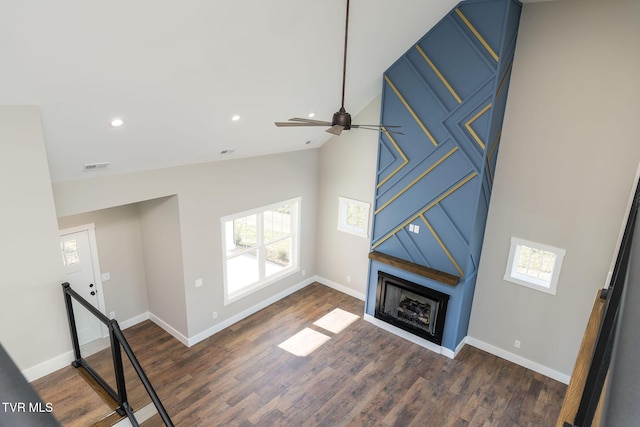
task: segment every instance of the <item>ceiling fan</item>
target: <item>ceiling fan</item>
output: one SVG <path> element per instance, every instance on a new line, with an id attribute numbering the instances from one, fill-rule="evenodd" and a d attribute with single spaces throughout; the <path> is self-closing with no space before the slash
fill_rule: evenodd
<path id="1" fill-rule="evenodd" d="M 334 113 L 331 122 L 311 119 L 294 117 L 285 122 L 275 122 L 275 126 L 282 127 L 309 126 L 321 126 L 330 127 L 325 131 L 339 136 L 343 130 L 349 130 L 353 128 L 358 128 L 400 134 L 404 133 L 396 131 L 390 131 L 386 128 L 397 128 L 401 126 L 367 125 L 352 124 L 351 116 L 344 108 L 346 71 L 347 49 L 349 14 L 349 0 L 346 1 L 346 15 L 343 62 L 342 89 L 341 106 L 338 112 Z"/>

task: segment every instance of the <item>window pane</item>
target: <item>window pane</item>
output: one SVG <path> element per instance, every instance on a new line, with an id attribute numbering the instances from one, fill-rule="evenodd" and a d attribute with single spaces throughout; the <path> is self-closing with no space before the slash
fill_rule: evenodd
<path id="1" fill-rule="evenodd" d="M 79 254 L 78 249 L 77 240 L 68 240 L 61 243 L 61 247 L 63 258 L 63 263 L 65 266 L 75 264 L 79 262 Z"/>
<path id="2" fill-rule="evenodd" d="M 233 220 L 233 241 L 227 241 L 227 255 L 238 253 L 257 246 L 257 216 L 256 214 L 240 218 Z"/>
<path id="3" fill-rule="evenodd" d="M 517 263 L 516 272 L 529 277 L 539 279 L 545 282 L 550 282 L 556 260 L 556 254 L 548 251 L 523 245 L 519 245 L 516 253 L 517 257 Z"/>
<path id="4" fill-rule="evenodd" d="M 347 216 L 346 221 L 348 225 L 362 229 L 366 228 L 367 218 L 366 216 L 367 214 L 365 207 L 361 204 L 351 203 L 347 203 Z"/>
<path id="5" fill-rule="evenodd" d="M 231 294 L 240 290 L 247 286 L 251 285 L 259 280 L 259 271 L 257 250 L 253 250 L 246 253 L 227 260 L 227 292 Z"/>
<path id="6" fill-rule="evenodd" d="M 298 267 L 298 247 L 300 198 L 296 198 L 224 218 L 221 223 L 223 239 L 223 260 L 225 268 L 225 305 L 254 291 L 275 282 L 275 280 L 287 274 L 292 274 Z"/>
<path id="7" fill-rule="evenodd" d="M 292 205 L 284 205 L 274 209 L 268 210 L 264 212 L 263 217 L 264 226 L 263 227 L 263 235 L 265 243 L 290 235 L 291 231 L 291 217 Z"/>
<path id="8" fill-rule="evenodd" d="M 266 258 L 265 273 L 267 277 L 280 271 L 290 266 L 291 266 L 291 244 L 292 242 L 291 238 L 287 238 L 266 246 L 265 248 L 266 254 Z"/>

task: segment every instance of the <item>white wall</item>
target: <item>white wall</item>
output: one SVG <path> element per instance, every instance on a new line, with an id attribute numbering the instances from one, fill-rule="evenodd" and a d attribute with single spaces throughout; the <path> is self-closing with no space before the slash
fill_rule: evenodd
<path id="1" fill-rule="evenodd" d="M 20 369 L 25 369 L 70 350 L 70 341 L 61 285 L 65 277 L 60 255 L 60 248 L 54 203 L 51 191 L 47 161 L 38 109 L 34 107 L 0 107 L 0 193 L 2 197 L 2 207 L 0 211 L 0 324 L 0 341 Z"/>
<path id="2" fill-rule="evenodd" d="M 320 160 L 318 218 L 318 275 L 340 286 L 343 291 L 364 299 L 368 280 L 368 254 L 370 250 L 370 237 L 363 238 L 337 230 L 338 208 L 338 197 L 340 196 L 370 203 L 372 212 L 375 193 L 375 183 L 378 143 L 378 132 L 355 129 L 333 138 L 323 145 L 320 151 Z M 353 123 L 378 123 L 380 119 L 380 97 L 376 97 L 360 114 L 353 118 Z"/>
<path id="3" fill-rule="evenodd" d="M 639 103 L 640 96 L 638 43 L 640 39 L 639 4 L 636 0 L 564 0 L 524 5 L 497 167 L 472 313 L 469 335 L 484 342 L 570 376 L 596 290 L 604 285 L 640 156 Z M 503 281 L 511 235 L 567 249 L 556 295 L 554 296 Z M 513 348 L 515 338 L 523 343 L 520 349 Z"/>

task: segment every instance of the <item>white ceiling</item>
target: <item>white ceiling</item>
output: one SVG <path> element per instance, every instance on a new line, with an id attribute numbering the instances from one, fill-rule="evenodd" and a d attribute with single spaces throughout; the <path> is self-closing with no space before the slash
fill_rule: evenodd
<path id="1" fill-rule="evenodd" d="M 316 119 L 328 120 L 340 106 L 345 0 L 179 0 L 113 0 L 106 2 L 79 0 L 0 0 L 0 105 L 35 105 L 40 108 L 46 145 L 53 182 L 171 166 L 318 147 L 331 136 L 321 128 L 276 128 L 273 122 L 316 112 Z M 458 0 L 351 0 L 345 108 L 354 116 L 380 93 L 382 73 L 456 4 Z M 82 172 L 84 164 L 110 162 L 110 168 L 99 172 Z M 123 115 L 127 121 L 122 128 L 109 127 L 110 118 Z M 242 116 L 238 122 L 230 121 L 234 114 Z M 233 154 L 220 155 L 226 149 L 236 150 Z"/>

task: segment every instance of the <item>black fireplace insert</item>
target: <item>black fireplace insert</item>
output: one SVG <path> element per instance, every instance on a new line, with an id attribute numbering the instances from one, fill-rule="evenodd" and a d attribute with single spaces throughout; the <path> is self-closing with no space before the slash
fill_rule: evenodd
<path id="1" fill-rule="evenodd" d="M 378 280 L 376 298 L 375 317 L 441 346 L 442 341 L 446 311 L 449 295 L 394 276 L 383 272 L 378 272 Z"/>

